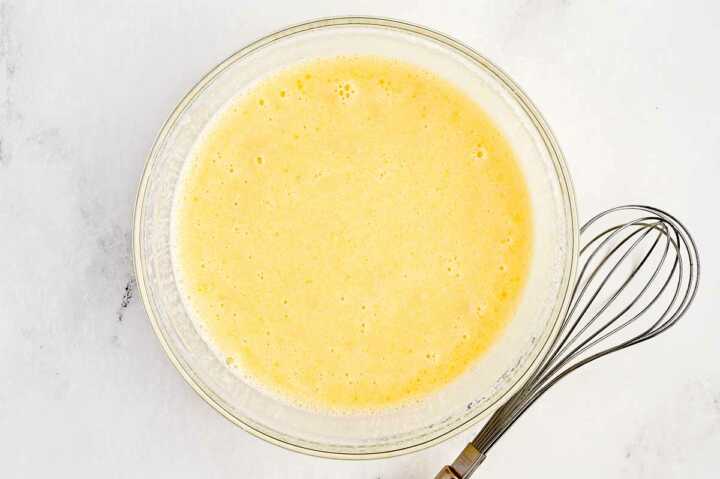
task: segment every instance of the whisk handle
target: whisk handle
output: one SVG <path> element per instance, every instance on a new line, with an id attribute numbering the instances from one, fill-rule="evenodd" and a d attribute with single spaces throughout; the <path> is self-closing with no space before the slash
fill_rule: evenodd
<path id="1" fill-rule="evenodd" d="M 472 474 L 483 461 L 486 456 L 482 453 L 471 443 L 469 443 L 451 465 L 445 466 L 435 477 L 435 479 L 468 479 Z"/>

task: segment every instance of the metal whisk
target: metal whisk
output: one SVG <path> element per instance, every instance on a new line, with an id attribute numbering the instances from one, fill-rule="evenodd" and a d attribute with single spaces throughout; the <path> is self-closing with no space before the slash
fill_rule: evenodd
<path id="1" fill-rule="evenodd" d="M 590 219 L 580 230 L 581 246 L 578 265 L 579 270 L 568 310 L 551 345 L 525 384 L 502 406 L 495 412 L 480 432 L 451 465 L 444 467 L 435 479 L 468 479 L 485 458 L 487 453 L 524 412 L 551 387 L 570 373 L 598 358 L 643 342 L 667 330 L 683 316 L 696 295 L 699 275 L 699 259 L 696 245 L 686 228 L 674 217 L 663 211 L 649 206 L 630 205 L 612 208 Z"/>

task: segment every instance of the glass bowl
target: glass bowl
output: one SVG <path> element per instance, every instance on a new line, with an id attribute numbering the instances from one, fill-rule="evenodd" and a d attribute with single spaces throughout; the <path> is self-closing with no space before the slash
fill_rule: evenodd
<path id="1" fill-rule="evenodd" d="M 572 185 L 560 149 L 540 114 L 522 92 L 505 74 L 476 52 L 449 37 L 412 24 L 380 18 L 349 17 L 325 19 L 294 26 L 264 38 L 240 50 L 209 72 L 180 102 L 162 128 L 149 155 L 139 189 L 135 211 L 133 247 L 138 286 L 156 334 L 172 363 L 203 399 L 232 422 L 255 435 L 286 448 L 322 456 L 352 458 L 391 456 L 427 447 L 461 431 L 493 411 L 522 383 L 551 339 L 567 307 L 569 287 L 574 276 L 578 245 L 576 212 Z M 375 54 L 404 60 L 434 71 L 457 85 L 482 105 L 510 141 L 525 176 L 533 209 L 534 242 L 530 272 L 516 313 L 496 343 L 465 374 L 418 405 L 410 405 L 371 414 L 340 415 L 302 409 L 267 395 L 244 381 L 215 356 L 196 329 L 184 305 L 175 280 L 170 246 L 172 205 L 178 179 L 191 147 L 211 118 L 236 94 L 271 72 L 304 59 L 350 54 Z"/>

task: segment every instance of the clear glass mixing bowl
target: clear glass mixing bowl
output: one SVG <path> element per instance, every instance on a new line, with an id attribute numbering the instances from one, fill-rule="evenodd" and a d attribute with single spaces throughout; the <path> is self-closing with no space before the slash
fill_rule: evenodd
<path id="1" fill-rule="evenodd" d="M 316 455 L 350 458 L 390 456 L 426 447 L 461 431 L 493 411 L 522 383 L 524 377 L 535 367 L 538 356 L 548 344 L 567 305 L 569 287 L 574 276 L 578 238 L 573 188 L 560 149 L 540 114 L 522 92 L 505 74 L 476 52 L 446 36 L 415 25 L 386 19 L 350 17 L 319 20 L 289 28 L 259 40 L 234 54 L 207 74 L 181 101 L 162 128 L 149 155 L 139 189 L 134 220 L 134 257 L 138 284 L 149 318 L 169 358 L 187 381 L 205 401 L 231 421 L 259 437 L 284 447 Z M 179 175 L 190 150 L 208 121 L 233 96 L 272 71 L 309 58 L 344 54 L 375 54 L 405 60 L 437 72 L 475 98 L 494 119 L 514 147 L 528 184 L 534 213 L 534 250 L 530 273 L 517 312 L 498 341 L 467 373 L 423 402 L 422 406 L 409 406 L 370 415 L 336 415 L 301 409 L 276 399 L 253 387 L 231 372 L 201 338 L 185 308 L 175 280 L 170 245 L 171 212 Z"/>

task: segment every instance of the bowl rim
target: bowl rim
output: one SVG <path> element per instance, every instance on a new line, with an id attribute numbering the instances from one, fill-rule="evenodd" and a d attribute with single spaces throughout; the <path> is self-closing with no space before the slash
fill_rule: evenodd
<path id="1" fill-rule="evenodd" d="M 238 50 L 223 60 L 202 77 L 181 99 L 161 127 L 146 158 L 137 192 L 133 216 L 133 259 L 136 281 L 144 307 L 156 336 L 171 363 L 197 394 L 217 412 L 234 424 L 256 437 L 289 450 L 313 456 L 336 459 L 376 459 L 396 456 L 422 450 L 444 441 L 472 427 L 491 413 L 520 388 L 530 374 L 538 367 L 540 359 L 558 332 L 561 321 L 570 304 L 570 289 L 576 275 L 579 241 L 579 234 L 574 187 L 561 150 L 550 128 L 536 107 L 518 85 L 503 71 L 478 52 L 454 38 L 426 27 L 404 21 L 384 17 L 364 16 L 335 16 L 317 19 L 290 26 L 263 37 Z M 141 235 L 144 203 L 149 181 L 149 174 L 163 145 L 176 121 L 194 99 L 217 76 L 231 65 L 257 50 L 282 38 L 312 30 L 339 26 L 361 26 L 385 28 L 415 35 L 438 42 L 454 50 L 488 71 L 507 88 L 512 97 L 528 116 L 541 138 L 551 157 L 562 193 L 569 227 L 569 253 L 563 267 L 563 274 L 551 330 L 544 343 L 513 384 L 489 406 L 464 422 L 430 439 L 405 447 L 374 452 L 341 452 L 317 449 L 279 439 L 242 421 L 214 400 L 182 365 L 163 333 L 154 312 L 145 281 L 145 266 L 141 253 Z"/>

